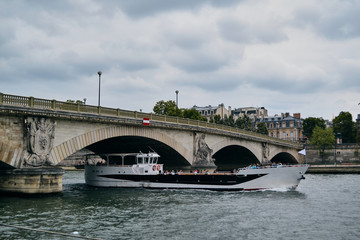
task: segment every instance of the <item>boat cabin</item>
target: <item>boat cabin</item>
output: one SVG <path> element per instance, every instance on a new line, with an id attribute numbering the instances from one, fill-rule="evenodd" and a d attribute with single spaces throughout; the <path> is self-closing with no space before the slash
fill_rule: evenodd
<path id="1" fill-rule="evenodd" d="M 117 168 L 121 168 L 120 170 L 126 173 L 131 169 L 131 172 L 137 173 L 152 174 L 160 174 L 163 170 L 163 164 L 158 164 L 158 162 L 160 155 L 154 152 L 145 153 L 139 152 L 141 153 L 119 153 L 99 154 L 95 156 L 101 156 L 101 160 L 87 157 L 87 165 L 91 165 L 101 167 Z M 92 154 L 93 157 L 96 154 Z"/>

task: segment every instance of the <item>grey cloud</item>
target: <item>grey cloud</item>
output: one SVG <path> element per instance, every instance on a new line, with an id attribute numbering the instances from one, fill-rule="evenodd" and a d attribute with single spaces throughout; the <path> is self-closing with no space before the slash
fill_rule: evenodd
<path id="1" fill-rule="evenodd" d="M 175 0 L 145 0 L 147 1 L 139 0 L 133 0 L 129 1 L 123 0 L 125 1 L 115 1 L 124 13 L 125 12 L 128 16 L 135 18 L 139 18 L 144 17 L 151 16 L 167 11 L 190 10 L 195 10 L 205 5 L 211 5 L 219 7 L 225 7 L 235 5 L 241 2 L 240 0 L 220 0 L 222 1 L 214 0 L 181 0 L 183 1 Z"/>
<path id="2" fill-rule="evenodd" d="M 312 6 L 303 7 L 294 11 L 294 18 L 292 22 L 294 25 L 302 28 L 309 27 L 316 31 L 319 34 L 329 39 L 338 40 L 352 38 L 356 38 L 360 37 L 360 1 L 336 1 L 336 2 L 327 4 L 327 6 L 320 5 L 315 8 Z"/>
<path id="3" fill-rule="evenodd" d="M 211 54 L 207 54 L 204 50 L 204 52 L 197 53 L 189 51 L 187 55 L 178 55 L 173 57 L 169 61 L 173 66 L 181 69 L 185 71 L 190 73 L 207 72 L 213 72 L 218 70 L 224 66 L 228 65 L 228 60 L 220 56 L 213 55 Z"/>
<path id="4" fill-rule="evenodd" d="M 254 86 L 259 89 L 262 89 L 289 94 L 305 94 L 315 93 L 324 89 L 324 81 L 320 79 L 313 78 L 312 80 L 310 79 L 296 80 L 292 77 L 286 77 L 284 73 L 282 74 L 268 74 L 265 76 L 246 76 L 245 79 L 248 84 Z"/>
<path id="5" fill-rule="evenodd" d="M 188 75 L 184 75 L 179 77 L 175 77 L 172 81 L 175 85 L 176 84 L 181 87 L 181 86 L 193 88 L 196 87 L 200 89 L 208 91 L 212 93 L 216 93 L 223 92 L 232 91 L 236 89 L 240 86 L 245 83 L 245 80 L 237 75 L 225 72 L 218 71 L 216 72 L 203 72 L 195 74 Z"/>
<path id="6" fill-rule="evenodd" d="M 119 59 L 118 61 L 111 63 L 121 69 L 132 72 L 132 71 L 136 71 L 155 68 L 158 66 L 158 63 L 156 63 L 145 58 L 146 59 Z"/>
<path id="7" fill-rule="evenodd" d="M 207 42 L 210 41 L 209 36 L 207 37 L 205 33 L 201 34 L 200 32 L 193 33 L 180 31 L 182 30 L 176 31 L 173 30 L 171 31 L 166 32 L 166 35 L 167 41 L 170 41 L 180 47 L 186 49 L 195 49 L 200 47 Z"/>
<path id="8" fill-rule="evenodd" d="M 282 32 L 280 26 L 276 24 L 271 23 L 267 23 L 262 25 L 258 23 L 254 24 L 235 19 L 224 19 L 218 22 L 218 27 L 220 32 L 225 39 L 238 43 L 274 43 L 283 41 L 288 39 L 287 38 L 286 34 Z"/>
<path id="9" fill-rule="evenodd" d="M 328 38 L 333 39 L 337 39 L 356 38 L 360 37 L 360 6 L 356 11 L 353 9 L 344 15 L 338 16 L 327 20 L 321 21 L 317 27 L 322 34 Z"/>

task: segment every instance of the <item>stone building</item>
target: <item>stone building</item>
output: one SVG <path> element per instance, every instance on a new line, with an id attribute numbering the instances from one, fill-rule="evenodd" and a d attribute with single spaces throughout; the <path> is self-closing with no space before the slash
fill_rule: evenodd
<path id="1" fill-rule="evenodd" d="M 292 116 L 288 113 L 283 113 L 280 115 L 270 116 L 258 118 L 254 121 L 255 126 L 260 123 L 265 123 L 268 129 L 269 136 L 275 137 L 281 139 L 293 141 L 298 141 L 302 140 L 303 136 L 302 134 L 303 124 L 300 113 L 296 113 Z"/>
<path id="2" fill-rule="evenodd" d="M 194 105 L 193 108 L 197 110 L 202 116 L 207 118 L 208 121 L 214 118 L 215 115 L 220 115 L 221 119 L 225 119 L 223 118 L 228 117 L 231 115 L 231 108 L 229 105 L 228 109 L 225 108 L 223 103 L 216 106 L 212 106 L 210 105 L 205 107 L 201 107 Z"/>
<path id="3" fill-rule="evenodd" d="M 244 107 L 240 108 L 234 108 L 236 109 L 232 110 L 232 114 L 235 120 L 244 116 L 244 115 L 248 115 L 251 119 L 255 119 L 268 116 L 268 110 L 263 107 Z"/>

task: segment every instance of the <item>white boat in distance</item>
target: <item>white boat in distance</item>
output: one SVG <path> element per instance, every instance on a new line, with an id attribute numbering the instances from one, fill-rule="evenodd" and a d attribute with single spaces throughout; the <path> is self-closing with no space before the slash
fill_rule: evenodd
<path id="1" fill-rule="evenodd" d="M 172 189 L 199 189 L 233 191 L 245 191 L 271 189 L 287 189 L 291 190 L 296 188 L 301 180 L 304 179 L 304 175 L 308 168 L 308 165 L 291 165 L 272 167 L 271 166 L 258 168 L 241 168 L 233 173 L 174 173 L 166 174 L 163 170 L 163 164 L 158 164 L 159 155 L 155 152 L 144 153 L 99 154 L 105 159 L 98 161 L 93 161 L 87 160 L 85 164 L 85 180 L 87 185 L 98 187 L 126 187 L 135 188 Z"/>

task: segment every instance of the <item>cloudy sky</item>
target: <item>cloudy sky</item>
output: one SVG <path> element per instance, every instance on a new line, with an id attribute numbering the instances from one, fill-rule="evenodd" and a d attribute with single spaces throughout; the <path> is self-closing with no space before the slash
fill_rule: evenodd
<path id="1" fill-rule="evenodd" d="M 224 104 L 233 108 L 253 106 L 268 108 L 270 116 L 284 112 L 301 113 L 302 117 L 322 117 L 330 120 L 342 111 L 350 111 L 355 119 L 360 110 L 360 1 L 356 0 L 156 0 L 61 0 L 0 1 L 0 92 L 9 94 L 65 101 L 69 99 L 78 100 L 87 99 L 87 104 L 98 105 L 98 71 L 102 70 L 101 85 L 101 106 L 150 112 L 158 100 L 175 100 L 175 90 L 179 90 L 179 107 L 189 108 L 194 105 L 201 106 Z"/>

